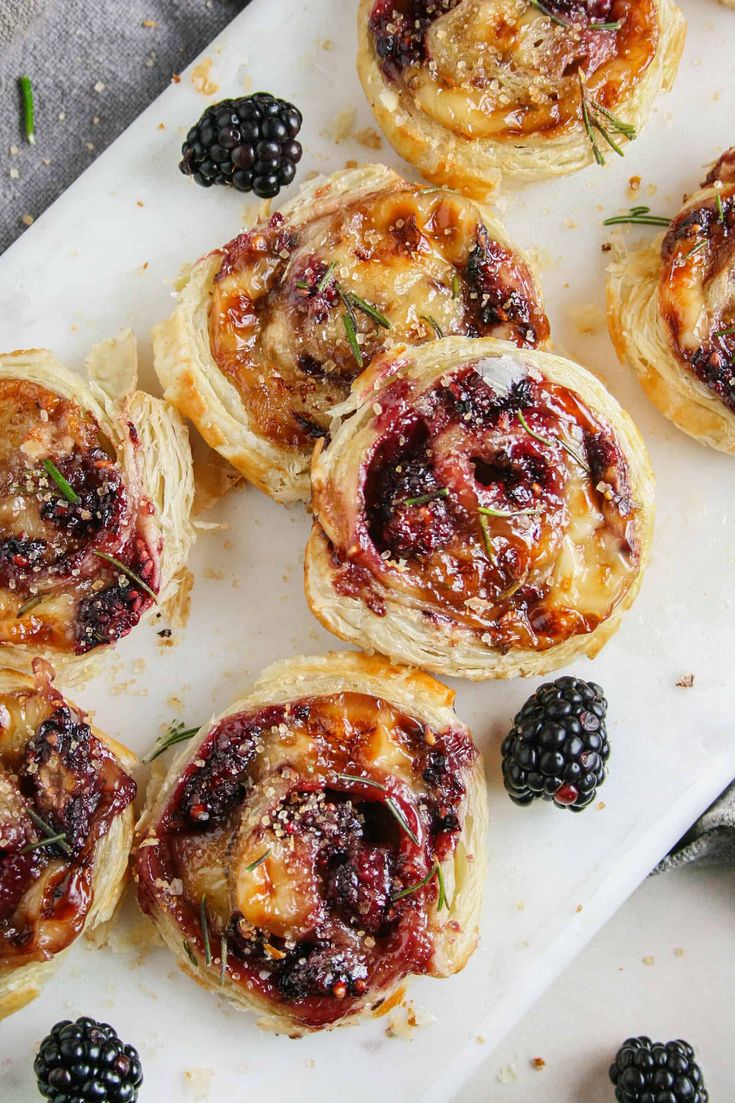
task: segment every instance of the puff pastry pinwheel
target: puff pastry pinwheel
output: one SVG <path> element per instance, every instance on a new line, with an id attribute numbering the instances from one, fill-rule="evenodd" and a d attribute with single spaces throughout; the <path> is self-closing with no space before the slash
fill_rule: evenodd
<path id="1" fill-rule="evenodd" d="M 410 184 L 382 165 L 371 165 L 313 181 L 280 212 L 194 265 L 185 280 L 174 315 L 154 332 L 155 365 L 168 400 L 193 421 L 207 442 L 256 485 L 279 501 L 309 498 L 309 464 L 315 441 L 328 433 L 330 408 L 345 398 L 353 379 L 375 354 L 397 341 L 419 343 L 440 333 L 501 337 L 529 347 L 544 343 L 550 330 L 528 262 L 516 253 L 488 212 L 458 195 Z"/>
<path id="2" fill-rule="evenodd" d="M 329 444 L 316 450 L 312 469 L 314 524 L 306 551 L 305 582 L 309 607 L 328 629 L 344 639 L 436 672 L 475 679 L 541 674 L 566 664 L 581 654 L 594 656 L 616 628 L 638 590 L 651 539 L 653 516 L 653 477 L 644 444 L 633 423 L 603 386 L 583 368 L 558 356 L 487 339 L 448 338 L 415 349 L 403 348 L 376 360 L 355 385 Z"/>
<path id="3" fill-rule="evenodd" d="M 620 145 L 638 134 L 658 94 L 672 85 L 684 44 L 686 23 L 672 0 L 504 0 L 361 0 L 358 17 L 358 74 L 377 121 L 394 147 L 428 179 L 482 199 L 504 176 L 523 181 L 571 173 L 593 162 L 605 162 L 605 151 L 621 152 Z"/>
<path id="4" fill-rule="evenodd" d="M 0 356 L 0 665 L 27 671 L 35 654 L 48 658 L 68 684 L 92 674 L 99 653 L 130 631 L 145 612 L 174 592 L 193 537 L 189 517 L 194 488 L 187 432 L 178 414 L 162 401 L 134 389 L 135 344 L 131 333 L 95 349 L 89 360 L 90 380 L 64 369 L 47 351 L 30 350 Z"/>
<path id="5" fill-rule="evenodd" d="M 132 801 L 137 787 L 128 772 L 136 760 L 131 753 L 90 726 L 84 715 L 54 688 L 51 668 L 44 660 L 36 659 L 31 676 L 5 669 L 0 670 L 0 1019 L 35 998 L 56 957 L 81 934 L 111 917 L 124 884 L 134 825 Z"/>
<path id="6" fill-rule="evenodd" d="M 734 455 L 735 451 L 735 149 L 731 149 L 721 157 L 696 193 L 684 205 L 661 238 L 632 253 L 622 251 L 610 269 L 608 283 L 608 320 L 611 337 L 621 360 L 631 364 L 653 405 L 680 429 L 701 442 Z"/>
<path id="7" fill-rule="evenodd" d="M 246 696 L 205 726 L 174 762 L 161 785 L 152 782 L 139 834 L 135 868 L 139 899 L 184 968 L 205 986 L 222 990 L 235 1005 L 262 1013 L 260 1025 L 292 1035 L 338 1026 L 378 1007 L 409 974 L 451 975 L 463 968 L 475 946 L 484 870 L 483 842 L 486 820 L 486 794 L 480 758 L 469 734 L 452 709 L 453 693 L 426 675 L 351 652 L 290 660 L 272 665 Z"/>

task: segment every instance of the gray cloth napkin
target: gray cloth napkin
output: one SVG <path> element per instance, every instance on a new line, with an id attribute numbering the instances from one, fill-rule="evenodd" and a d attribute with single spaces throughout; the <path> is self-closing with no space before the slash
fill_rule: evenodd
<path id="1" fill-rule="evenodd" d="M 248 2 L 241 0 L 0 0 L 0 251 L 4 251 L 24 230 L 27 222 L 41 214 L 170 82 L 173 73 L 181 71 Z M 37 143 L 31 147 L 23 136 L 18 78 L 28 74 L 34 87 Z"/>
<path id="2" fill-rule="evenodd" d="M 36 217 L 92 162 L 169 82 L 172 74 L 183 69 L 249 0 L 93 0 L 0 0 L 0 97 L 5 109 L 0 115 L 0 162 L 5 179 L 0 194 L 0 250 L 4 250 L 25 228 L 24 216 Z M 731 785 L 654 870 L 660 872 L 692 862 L 735 862 L 735 784 Z M 21 74 L 30 75 L 36 91 L 37 146 L 28 146 L 23 139 L 17 81 Z"/>

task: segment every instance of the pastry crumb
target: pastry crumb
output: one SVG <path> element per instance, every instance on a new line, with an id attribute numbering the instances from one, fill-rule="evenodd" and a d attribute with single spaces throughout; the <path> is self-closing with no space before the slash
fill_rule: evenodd
<path id="1" fill-rule="evenodd" d="M 359 144 L 369 149 L 376 150 L 382 148 L 382 139 L 379 133 L 373 127 L 368 127 L 354 132 L 354 137 Z"/>
<path id="2" fill-rule="evenodd" d="M 499 1071 L 496 1078 L 498 1082 L 505 1085 L 517 1082 L 518 1077 L 515 1067 L 512 1065 L 508 1064 Z"/>
<path id="3" fill-rule="evenodd" d="M 219 90 L 219 86 L 211 77 L 212 58 L 207 58 L 194 67 L 191 76 L 192 83 L 196 91 L 205 96 L 210 96 L 215 94 Z"/>
<path id="4" fill-rule="evenodd" d="M 541 1056 L 537 1056 L 532 1058 L 530 1062 L 532 1068 L 539 1070 L 543 1069 L 546 1064 L 545 1060 Z"/>
<path id="5" fill-rule="evenodd" d="M 354 107 L 348 107 L 336 115 L 327 131 L 328 136 L 330 136 L 337 145 L 348 138 L 354 125 L 356 115 L 356 111 Z"/>
<path id="6" fill-rule="evenodd" d="M 693 673 L 687 673 L 677 680 L 676 686 L 682 688 L 690 688 L 694 686 L 695 677 Z"/>
<path id="7" fill-rule="evenodd" d="M 642 963 L 646 966 L 651 966 L 655 965 L 655 957 L 652 955 L 645 955 L 642 959 Z"/>
<path id="8" fill-rule="evenodd" d="M 184 1081 L 185 1093 L 197 1103 L 203 1103 L 209 1098 L 211 1090 L 214 1073 L 213 1069 L 200 1067 L 187 1070 L 184 1073 Z"/>
<path id="9" fill-rule="evenodd" d="M 685 955 L 685 951 L 683 947 L 678 947 L 674 949 L 674 956 L 681 958 Z"/>

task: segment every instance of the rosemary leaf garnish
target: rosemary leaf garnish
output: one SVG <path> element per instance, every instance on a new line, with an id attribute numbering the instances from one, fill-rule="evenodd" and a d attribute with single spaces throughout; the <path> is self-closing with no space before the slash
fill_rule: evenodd
<path id="1" fill-rule="evenodd" d="M 479 512 L 478 517 L 484 550 L 488 560 L 492 563 L 494 560 L 494 556 L 492 544 L 492 538 L 487 517 L 483 514 Z"/>
<path id="2" fill-rule="evenodd" d="M 45 841 L 49 843 L 52 841 L 57 844 L 62 851 L 67 855 L 71 855 L 72 851 L 64 833 L 58 833 L 52 828 L 31 808 L 27 808 L 26 810 L 29 817 L 37 828 L 43 832 L 45 837 Z"/>
<path id="3" fill-rule="evenodd" d="M 271 851 L 271 847 L 268 847 L 263 854 L 262 854 L 256 859 L 245 867 L 245 872 L 252 872 L 265 862 Z"/>
<path id="4" fill-rule="evenodd" d="M 385 805 L 394 817 L 402 829 L 416 846 L 420 845 L 418 838 L 412 830 L 401 810 L 392 797 L 388 796 L 385 800 Z M 343 780 L 360 783 L 380 790 L 387 793 L 387 787 L 383 784 L 368 778 L 352 775 L 337 773 L 336 778 Z"/>
<path id="5" fill-rule="evenodd" d="M 628 214 L 623 214 L 610 217 L 604 220 L 602 224 L 606 226 L 624 224 L 634 224 L 645 225 L 666 226 L 670 225 L 671 219 L 664 216 L 650 215 L 650 207 L 642 206 L 629 208 Z"/>
<path id="6" fill-rule="evenodd" d="M 165 734 L 159 738 L 151 749 L 142 757 L 142 762 L 148 764 L 152 762 L 172 746 L 185 741 L 191 738 L 199 732 L 200 728 L 196 727 L 185 729 L 183 722 L 179 721 L 171 724 Z"/>
<path id="7" fill-rule="evenodd" d="M 155 592 L 130 568 L 123 563 L 118 559 L 108 553 L 94 549 L 93 554 L 109 563 L 120 571 L 136 585 L 140 587 L 152 597 L 154 603 L 158 604 L 158 598 Z"/>
<path id="8" fill-rule="evenodd" d="M 717 212 L 718 221 L 724 225 L 725 219 L 725 215 L 721 197 L 718 191 L 715 196 L 715 204 Z"/>
<path id="9" fill-rule="evenodd" d="M 364 364 L 362 353 L 357 338 L 357 333 L 354 318 L 348 311 L 342 315 L 342 320 L 345 331 L 346 337 L 356 363 L 359 368 L 363 368 Z"/>
<path id="10" fill-rule="evenodd" d="M 78 504 L 82 501 L 79 496 L 74 490 L 56 466 L 49 458 L 43 461 L 44 469 L 54 482 L 64 498 L 71 504 Z"/>
<path id="11" fill-rule="evenodd" d="M 402 811 L 392 797 L 388 797 L 385 802 L 386 806 L 394 817 L 402 829 L 411 840 L 417 847 L 420 845 L 418 838 L 412 830 L 405 817 Z"/>
<path id="12" fill-rule="evenodd" d="M 24 133 L 29 144 L 35 144 L 35 116 L 33 90 L 31 80 L 28 76 L 22 76 L 19 80 L 23 109 Z"/>
<path id="13" fill-rule="evenodd" d="M 200 922 L 204 943 L 205 965 L 210 966 L 212 962 L 212 958 L 210 941 L 209 928 L 206 907 L 206 893 L 201 896 L 200 911 Z"/>
<path id="14" fill-rule="evenodd" d="M 544 436 L 534 431 L 529 425 L 522 411 L 523 410 L 517 410 L 517 417 L 525 431 L 532 437 L 540 442 L 552 447 L 556 441 L 567 453 L 587 474 L 591 474 L 588 464 L 579 456 L 575 450 L 559 437 L 552 439 Z"/>
<path id="15" fill-rule="evenodd" d="M 300 289 L 306 290 L 310 290 L 310 285 L 308 281 L 304 280 L 295 280 L 295 286 Z"/>
<path id="16" fill-rule="evenodd" d="M 437 903 L 437 912 L 441 911 L 444 907 L 449 908 L 446 894 L 446 890 L 443 873 L 440 863 L 436 862 L 435 868 L 439 887 L 439 895 Z"/>
<path id="17" fill-rule="evenodd" d="M 323 292 L 326 288 L 331 280 L 337 265 L 337 261 L 332 261 L 327 268 L 316 286 L 317 292 Z"/>
<path id="18" fill-rule="evenodd" d="M 434 318 L 430 315 L 420 315 L 420 320 L 421 320 L 429 324 L 433 329 L 437 338 L 442 339 L 445 335 L 442 329 Z"/>
<path id="19" fill-rule="evenodd" d="M 186 938 L 183 942 L 183 948 L 191 964 L 196 968 L 198 968 L 198 962 L 195 956 L 190 944 Z"/>
<path id="20" fill-rule="evenodd" d="M 605 157 L 597 141 L 595 131 L 599 132 L 610 147 L 620 156 L 624 156 L 624 152 L 611 135 L 606 123 L 615 131 L 629 140 L 634 140 L 637 136 L 637 132 L 634 126 L 621 120 L 590 95 L 583 70 L 579 68 L 578 75 L 580 90 L 582 120 L 597 164 L 604 166 L 606 162 Z"/>
<path id="21" fill-rule="evenodd" d="M 338 779 L 353 782 L 358 782 L 370 787 L 378 789 L 384 792 L 387 791 L 387 787 L 383 784 L 372 779 L 356 775 L 351 775 L 338 773 L 335 775 Z"/>
<path id="22" fill-rule="evenodd" d="M 347 295 L 352 305 L 356 307 L 375 321 L 380 326 L 386 329 L 391 329 L 391 324 L 387 317 L 380 312 L 375 306 L 354 293 L 350 291 Z"/>
<path id="23" fill-rule="evenodd" d="M 721 337 L 730 335 L 735 334 L 735 325 L 722 330 L 717 331 L 712 334 L 713 337 Z"/>
<path id="24" fill-rule="evenodd" d="M 569 28 L 573 26 L 571 22 L 559 16 L 551 11 L 539 0 L 529 0 L 530 5 L 538 11 L 550 19 L 554 24 Z"/>
<path id="25" fill-rule="evenodd" d="M 445 486 L 436 490 L 419 496 L 406 499 L 402 504 L 408 506 L 422 505 L 438 498 L 446 498 L 449 494 L 449 490 Z"/>
<path id="26" fill-rule="evenodd" d="M 436 875 L 437 865 L 435 864 L 424 878 L 412 885 L 391 896 L 391 902 L 395 902 L 419 890 L 429 883 Z"/>
<path id="27" fill-rule="evenodd" d="M 48 595 L 43 593 L 34 595 L 21 604 L 16 613 L 16 619 L 20 619 L 46 599 Z"/>
<path id="28" fill-rule="evenodd" d="M 460 296 L 460 281 L 458 273 L 454 270 L 452 278 L 452 298 L 457 300 Z"/>
<path id="29" fill-rule="evenodd" d="M 707 246 L 708 243 L 706 239 L 703 239 L 692 247 L 688 252 L 683 255 L 682 260 L 686 260 L 693 255 L 700 251 Z"/>
<path id="30" fill-rule="evenodd" d="M 24 854 L 49 845 L 60 843 L 66 840 L 66 834 L 62 832 L 55 835 L 52 835 L 28 844 L 21 848 L 19 853 Z"/>
<path id="31" fill-rule="evenodd" d="M 223 987 L 225 982 L 226 976 L 228 956 L 228 943 L 226 935 L 222 934 L 220 941 L 220 963 L 219 986 Z"/>
<path id="32" fill-rule="evenodd" d="M 510 518 L 516 516 L 533 516 L 537 515 L 542 511 L 538 508 L 529 508 L 514 510 L 502 510 L 491 507 L 478 506 L 479 513 L 484 515 L 501 518 Z"/>
<path id="33" fill-rule="evenodd" d="M 592 29 L 599 30 L 607 30 L 616 31 L 622 28 L 622 21 L 616 21 L 614 22 L 592 22 L 590 25 Z"/>

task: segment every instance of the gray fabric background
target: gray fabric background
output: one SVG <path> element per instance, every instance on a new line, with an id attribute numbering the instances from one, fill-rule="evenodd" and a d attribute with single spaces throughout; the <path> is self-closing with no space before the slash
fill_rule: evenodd
<path id="1" fill-rule="evenodd" d="M 0 194 L 0 252 L 24 230 L 23 215 L 38 216 L 76 177 L 115 138 L 170 81 L 172 73 L 182 70 L 249 0 L 0 0 L 0 168 L 3 178 Z M 693 862 L 735 862 L 735 787 L 734 783 L 658 866 L 656 872 Z M 17 80 L 23 74 L 30 75 L 35 88 L 37 144 L 29 147 L 23 137 Z"/>

